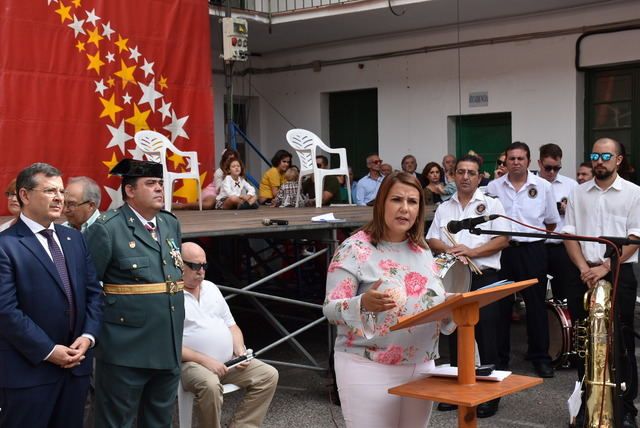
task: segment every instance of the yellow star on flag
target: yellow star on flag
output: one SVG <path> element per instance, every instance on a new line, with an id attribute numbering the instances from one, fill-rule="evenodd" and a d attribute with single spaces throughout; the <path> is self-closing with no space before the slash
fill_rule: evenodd
<path id="1" fill-rule="evenodd" d="M 158 81 L 158 86 L 162 89 L 167 89 L 168 87 L 167 82 L 167 78 L 163 76 L 160 76 L 159 83 Z"/>
<path id="2" fill-rule="evenodd" d="M 118 41 L 114 42 L 115 45 L 118 46 L 119 50 L 119 54 L 120 53 L 123 51 L 127 51 L 129 50 L 127 46 L 128 39 L 123 39 L 119 33 L 118 36 Z"/>
<path id="3" fill-rule="evenodd" d="M 99 33 L 99 31 L 97 27 L 92 31 L 88 31 L 89 39 L 88 37 L 87 43 L 94 43 L 97 48 L 99 48 L 99 42 L 104 39 Z"/>
<path id="4" fill-rule="evenodd" d="M 111 87 L 113 87 L 115 85 L 115 81 L 113 77 L 111 77 L 107 80 L 107 84 Z"/>
<path id="5" fill-rule="evenodd" d="M 134 115 L 126 119 L 125 122 L 133 125 L 135 129 L 135 134 L 141 130 L 146 130 L 150 129 L 147 123 L 147 118 L 150 114 L 150 110 L 140 112 L 136 103 L 133 104 L 134 110 Z"/>
<path id="6" fill-rule="evenodd" d="M 58 9 L 55 10 L 55 13 L 59 14 L 61 18 L 61 23 L 64 23 L 65 20 L 73 20 L 70 14 L 70 11 L 71 7 L 69 6 L 64 6 L 64 4 L 60 0 L 60 5 Z"/>
<path id="7" fill-rule="evenodd" d="M 116 164 L 117 166 L 118 160 L 116 157 L 115 152 L 113 152 L 112 155 L 111 160 L 107 161 L 102 161 L 103 164 L 107 166 L 109 172 L 110 171 L 111 171 Z"/>
<path id="8" fill-rule="evenodd" d="M 76 8 L 80 8 L 81 6 L 81 0 L 72 0 L 72 5 L 73 3 Z"/>
<path id="9" fill-rule="evenodd" d="M 89 70 L 94 69 L 99 76 L 100 72 L 100 67 L 105 64 L 100 58 L 100 53 L 99 51 L 93 56 L 87 53 L 86 55 L 89 60 L 89 64 L 87 68 L 87 70 Z"/>
<path id="10" fill-rule="evenodd" d="M 184 198 L 189 202 L 197 202 L 197 181 L 193 179 L 186 180 L 182 180 L 183 186 L 176 190 L 172 196 Z M 207 172 L 204 172 L 200 177 L 200 183 L 204 182 Z"/>
<path id="11" fill-rule="evenodd" d="M 85 43 L 79 40 L 76 44 L 75 46 L 78 50 L 80 52 L 85 51 Z"/>
<path id="12" fill-rule="evenodd" d="M 120 71 L 115 72 L 114 75 L 122 79 L 122 88 L 124 89 L 129 82 L 136 83 L 135 79 L 134 74 L 136 67 L 135 65 L 131 66 L 132 67 L 127 67 L 125 62 L 121 58 L 121 67 Z"/>
<path id="13" fill-rule="evenodd" d="M 180 165 L 185 165 L 186 167 L 186 163 L 183 157 L 175 153 L 167 158 L 173 162 L 173 166 L 174 170 L 177 170 Z"/>
<path id="14" fill-rule="evenodd" d="M 117 113 L 123 110 L 123 109 L 115 103 L 115 94 L 112 94 L 111 98 L 108 100 L 104 98 L 99 97 L 102 104 L 104 108 L 99 117 L 101 118 L 107 116 L 112 120 L 112 123 L 115 123 L 115 117 Z"/>

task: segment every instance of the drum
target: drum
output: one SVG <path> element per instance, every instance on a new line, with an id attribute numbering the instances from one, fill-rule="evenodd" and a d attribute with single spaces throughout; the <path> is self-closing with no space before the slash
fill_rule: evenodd
<path id="1" fill-rule="evenodd" d="M 549 330 L 549 354 L 555 368 L 566 368 L 570 366 L 571 362 L 569 358 L 572 354 L 573 348 L 573 329 L 570 314 L 565 303 L 555 300 L 547 300 L 546 305 Z"/>

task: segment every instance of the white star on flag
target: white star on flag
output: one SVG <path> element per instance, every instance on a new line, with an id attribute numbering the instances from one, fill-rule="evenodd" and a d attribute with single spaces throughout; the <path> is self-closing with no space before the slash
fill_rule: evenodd
<path id="1" fill-rule="evenodd" d="M 131 100 L 132 97 L 127 93 L 126 92 L 123 96 L 123 103 L 126 104 L 130 104 Z"/>
<path id="2" fill-rule="evenodd" d="M 59 1 L 57 0 L 48 0 L 48 4 L 49 6 L 52 2 L 56 3 Z"/>
<path id="3" fill-rule="evenodd" d="M 93 23 L 94 27 L 98 27 L 97 26 L 96 22 L 101 19 L 101 18 L 96 15 L 95 12 L 95 8 L 90 11 L 85 10 L 85 11 L 87 15 L 87 22 Z"/>
<path id="4" fill-rule="evenodd" d="M 110 36 L 115 32 L 110 26 L 110 21 L 106 23 L 108 24 L 102 24 L 103 26 L 102 36 L 103 36 L 110 40 Z"/>
<path id="5" fill-rule="evenodd" d="M 80 34 L 86 34 L 86 33 L 83 28 L 84 20 L 78 20 L 75 14 L 73 16 L 73 23 L 67 25 L 74 30 L 74 37 L 77 38 L 79 33 Z"/>
<path id="6" fill-rule="evenodd" d="M 114 53 L 109 52 L 105 57 L 108 61 L 109 63 L 114 62 L 115 58 L 114 57 Z"/>
<path id="7" fill-rule="evenodd" d="M 110 188 L 104 185 L 104 189 L 110 198 L 111 202 L 108 208 L 110 211 L 110 209 L 114 209 L 120 207 L 123 203 L 121 192 L 121 186 L 120 186 L 116 189 Z"/>
<path id="8" fill-rule="evenodd" d="M 96 86 L 95 92 L 99 92 L 101 96 L 104 96 L 104 92 L 107 88 L 108 89 L 106 85 L 104 85 L 104 82 L 102 78 L 100 81 L 95 81 L 93 82 L 97 85 Z"/>
<path id="9" fill-rule="evenodd" d="M 187 120 L 188 120 L 189 116 L 185 116 L 181 118 L 177 118 L 173 109 L 172 108 L 171 114 L 172 112 L 171 118 L 172 117 L 170 124 L 163 127 L 166 130 L 171 132 L 171 142 L 173 143 L 179 137 L 183 137 L 187 139 L 189 138 L 183 127 Z"/>
<path id="10" fill-rule="evenodd" d="M 164 99 L 162 99 L 162 105 L 160 109 L 158 110 L 162 115 L 162 120 L 167 119 L 165 118 L 171 117 L 170 108 L 171 110 L 171 102 L 167 103 L 166 103 Z"/>
<path id="11" fill-rule="evenodd" d="M 140 67 L 145 73 L 145 78 L 147 78 L 148 74 L 154 74 L 153 68 L 154 64 L 154 62 L 150 62 L 150 64 L 144 57 L 144 65 L 141 67 Z"/>
<path id="12" fill-rule="evenodd" d="M 143 160 L 145 155 L 145 153 L 141 151 L 137 146 L 135 149 L 128 149 L 128 151 L 132 158 L 136 160 Z"/>
<path id="13" fill-rule="evenodd" d="M 130 53 L 130 59 L 134 60 L 134 61 L 138 62 L 138 59 L 141 55 L 138 50 L 138 48 L 137 46 L 129 49 Z"/>
<path id="14" fill-rule="evenodd" d="M 155 90 L 155 78 L 153 78 L 148 86 L 141 82 L 138 82 L 138 84 L 141 89 L 143 93 L 138 103 L 140 105 L 147 103 L 151 106 L 151 110 L 155 112 L 155 100 L 162 97 L 162 93 Z"/>
<path id="15" fill-rule="evenodd" d="M 126 142 L 134 138 L 127 134 L 125 130 L 125 123 L 123 118 L 118 128 L 108 125 L 107 127 L 112 136 L 111 139 L 106 147 L 108 150 L 108 148 L 117 146 L 124 156 L 125 152 Z"/>

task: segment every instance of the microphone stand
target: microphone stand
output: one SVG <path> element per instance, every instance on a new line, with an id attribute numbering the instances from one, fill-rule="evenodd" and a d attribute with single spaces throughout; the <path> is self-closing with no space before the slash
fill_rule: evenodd
<path id="1" fill-rule="evenodd" d="M 611 261 L 611 273 L 615 286 L 611 298 L 614 309 L 615 305 L 617 290 L 617 283 L 619 272 L 618 255 L 623 245 L 640 245 L 640 240 L 618 237 L 605 236 L 595 237 L 580 236 L 565 234 L 538 233 L 528 232 L 518 232 L 491 230 L 484 230 L 476 227 L 468 228 L 470 233 L 477 235 L 513 236 L 522 237 L 535 237 L 543 239 L 553 239 L 592 242 L 596 242 L 606 245 L 605 257 L 609 257 Z M 613 340 L 613 356 L 614 364 L 611 364 L 616 391 L 614 403 L 614 411 L 616 424 L 621 423 L 623 419 L 623 408 L 622 399 L 625 392 L 621 387 L 621 379 L 618 379 L 618 362 L 627 354 L 623 343 L 624 339 L 620 334 L 619 340 Z M 619 328 L 622 333 L 617 316 L 613 312 L 614 334 Z M 627 355 L 626 358 L 633 358 Z"/>

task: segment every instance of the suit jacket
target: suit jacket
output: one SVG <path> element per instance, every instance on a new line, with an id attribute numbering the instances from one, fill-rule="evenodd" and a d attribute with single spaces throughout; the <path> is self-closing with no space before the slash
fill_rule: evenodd
<path id="1" fill-rule="evenodd" d="M 75 312 L 75 328 L 71 335 L 69 331 L 69 308 L 61 279 L 52 260 L 34 234 L 23 221 L 18 220 L 16 224 L 0 234 L 0 388 L 24 388 L 56 382 L 65 370 L 44 360 L 56 344 L 69 345 L 81 334 L 86 333 L 98 338 L 102 315 L 102 300 L 100 284 L 97 279 L 93 263 L 83 236 L 80 232 L 56 224 L 55 229 L 63 251 L 74 296 Z M 92 351 L 90 348 L 83 363 L 71 370 L 74 375 L 89 375 L 92 370 Z"/>
<path id="2" fill-rule="evenodd" d="M 104 321 L 101 333 L 101 341 L 96 351 L 96 358 L 110 364 L 136 368 L 175 369 L 181 362 L 182 337 L 184 318 L 184 296 L 182 292 L 172 294 L 164 293 L 140 295 L 124 295 L 106 294 L 104 311 Z M 159 240 L 155 241 L 128 205 L 124 204 L 120 208 L 103 213 L 86 232 L 87 241 L 95 262 L 98 277 L 105 284 L 135 284 L 158 283 L 182 280 L 182 270 L 176 266 L 175 255 L 171 254 L 172 248 L 180 250 L 181 241 L 180 227 L 177 218 L 167 211 L 161 211 L 156 215 Z"/>

